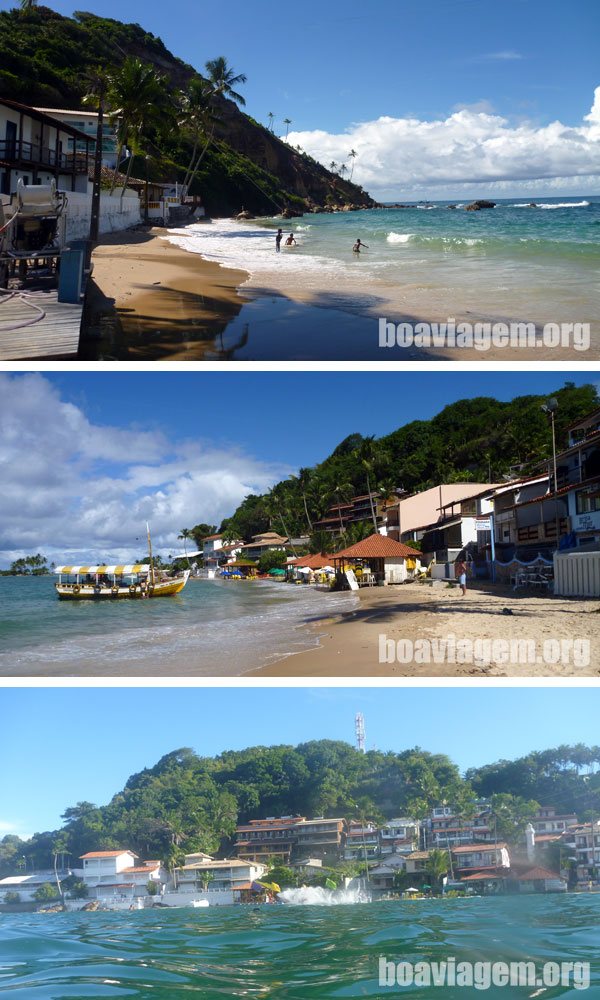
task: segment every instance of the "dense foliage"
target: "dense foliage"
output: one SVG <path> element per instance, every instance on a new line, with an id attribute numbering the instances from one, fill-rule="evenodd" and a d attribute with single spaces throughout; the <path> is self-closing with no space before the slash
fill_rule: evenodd
<path id="1" fill-rule="evenodd" d="M 257 214 L 272 214 L 286 207 L 301 210 L 309 201 L 323 205 L 326 201 L 374 204 L 361 189 L 324 168 L 305 153 L 293 148 L 239 110 L 235 103 L 244 103 L 239 88 L 246 76 L 232 73 L 223 57 L 211 58 L 211 51 L 199 52 L 206 76 L 171 54 L 160 39 L 136 24 L 128 24 L 86 12 L 75 12 L 72 18 L 63 17 L 46 6 L 30 3 L 23 10 L 0 11 L 0 96 L 35 106 L 80 109 L 92 93 L 97 95 L 100 79 L 108 83 L 107 97 L 111 96 L 111 84 L 125 69 L 139 63 L 160 82 L 157 102 L 149 102 L 144 120 L 126 124 L 126 145 L 135 153 L 126 168 L 135 177 L 168 182 L 188 182 L 190 160 L 199 148 L 199 167 L 189 188 L 190 194 L 200 194 L 209 213 L 232 214 L 244 207 Z M 219 98 L 210 114 L 198 114 L 201 95 L 220 73 Z M 127 108 L 127 101 L 116 100 L 111 109 Z M 89 108 L 98 107 L 92 99 Z"/>
<path id="2" fill-rule="evenodd" d="M 20 558 L 12 562 L 9 570 L 2 571 L 1 575 L 21 576 L 26 575 L 31 575 L 36 576 L 48 574 L 50 570 L 48 564 L 46 557 L 38 553 L 35 555 Z"/>
<path id="3" fill-rule="evenodd" d="M 554 805 L 560 811 L 577 813 L 581 819 L 600 810 L 600 747 L 565 747 L 533 753 L 518 761 L 503 761 L 470 771 L 463 779 L 451 758 L 414 748 L 398 752 L 368 751 L 365 755 L 344 742 L 321 740 L 294 746 L 258 746 L 239 751 L 230 751 L 214 758 L 200 757 L 187 747 L 165 755 L 155 766 L 134 774 L 105 807 L 82 801 L 64 811 L 61 831 L 37 833 L 27 842 L 9 834 L 0 841 L 0 874 L 51 867 L 55 855 L 72 857 L 71 865 L 85 851 L 128 848 L 147 858 L 162 858 L 168 865 L 181 860 L 183 852 L 231 850 L 236 823 L 274 815 L 334 816 L 380 821 L 402 814 L 424 819 L 435 805 L 446 803 L 463 819 L 472 818 L 477 795 L 491 798 L 499 836 L 514 841 L 539 804 Z"/>
<path id="4" fill-rule="evenodd" d="M 272 527 L 286 534 L 298 535 L 312 532 L 312 524 L 333 504 L 347 501 L 353 495 L 365 494 L 369 487 L 386 495 L 400 488 L 412 492 L 424 490 L 441 483 L 501 481 L 517 469 L 526 474 L 550 459 L 552 448 L 551 432 L 541 406 L 546 397 L 531 395 L 503 402 L 490 397 L 476 397 L 451 404 L 430 420 L 416 420 L 379 439 L 365 438 L 359 433 L 350 435 L 320 464 L 280 483 L 266 496 L 248 495 L 231 517 L 224 521 L 221 529 L 231 537 L 249 540 L 251 535 Z M 567 382 L 555 395 L 560 405 L 556 415 L 557 448 L 566 446 L 568 426 L 598 406 L 597 390 L 592 384 L 579 387 Z M 314 552 L 328 542 L 328 536 L 315 540 Z M 352 536 L 345 543 L 360 540 Z"/>

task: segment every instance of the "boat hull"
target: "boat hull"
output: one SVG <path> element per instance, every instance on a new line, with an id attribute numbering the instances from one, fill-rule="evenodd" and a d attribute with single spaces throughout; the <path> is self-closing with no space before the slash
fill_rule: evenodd
<path id="1" fill-rule="evenodd" d="M 185 576 L 170 580 L 157 582 L 154 586 L 149 584 L 145 589 L 138 584 L 127 586 L 95 586 L 91 584 L 68 584 L 56 583 L 55 588 L 60 600 L 94 600 L 145 599 L 176 595 L 183 590 L 190 574 L 186 572 Z"/>

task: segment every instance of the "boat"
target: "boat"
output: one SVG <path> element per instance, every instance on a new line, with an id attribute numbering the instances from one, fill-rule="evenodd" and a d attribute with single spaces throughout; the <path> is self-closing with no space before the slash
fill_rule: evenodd
<path id="1" fill-rule="evenodd" d="M 149 563 L 143 564 L 99 565 L 67 565 L 57 566 L 54 571 L 60 578 L 55 586 L 58 597 L 63 600 L 144 599 L 176 595 L 183 590 L 190 576 L 190 569 L 171 574 L 155 569 L 153 560 L 150 533 L 148 528 Z"/>

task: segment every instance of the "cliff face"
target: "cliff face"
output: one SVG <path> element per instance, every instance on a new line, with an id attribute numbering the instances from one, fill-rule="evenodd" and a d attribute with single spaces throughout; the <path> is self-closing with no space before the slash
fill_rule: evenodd
<path id="1" fill-rule="evenodd" d="M 73 18 L 66 18 L 43 6 L 26 13 L 15 10 L 0 13 L 0 95 L 28 104 L 76 109 L 81 107 L 87 79 L 95 69 L 117 69 L 129 54 L 152 64 L 166 77 L 172 95 L 186 88 L 196 71 L 167 50 L 162 41 L 136 24 L 127 24 L 88 13 L 76 12 Z M 191 191 L 202 196 L 209 213 L 232 213 L 244 208 L 256 214 L 272 214 L 286 208 L 294 212 L 334 206 L 374 207 L 375 203 L 361 188 L 336 176 L 305 154 L 300 153 L 242 112 L 232 101 L 222 99 L 217 103 L 220 121 L 215 130 L 215 143 L 209 147 Z M 163 139 L 157 137 L 154 148 L 155 160 L 151 180 L 182 181 L 190 154 L 190 144 L 179 133 Z M 215 53 L 205 52 L 202 59 L 210 58 Z"/>

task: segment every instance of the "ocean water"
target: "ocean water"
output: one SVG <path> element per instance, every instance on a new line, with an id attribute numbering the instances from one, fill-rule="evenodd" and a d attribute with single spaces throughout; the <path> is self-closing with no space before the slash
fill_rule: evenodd
<path id="1" fill-rule="evenodd" d="M 494 997 L 597 998 L 600 994 L 600 958 L 598 953 L 599 897 L 565 895 L 369 903 L 334 907 L 310 906 L 250 906 L 107 913 L 0 915 L 0 993 L 19 1000 L 169 1000 L 245 998 L 260 1000 L 346 1000 L 397 996 L 452 1000 L 483 995 L 480 989 L 451 987 L 379 986 L 379 956 L 394 962 L 441 962 L 453 956 L 459 962 L 533 961 L 539 970 L 547 962 L 590 962 L 591 987 L 583 991 L 570 986 L 489 988 L 483 994 Z"/>
<path id="2" fill-rule="evenodd" d="M 321 615 L 352 609 L 356 599 L 348 594 L 331 594 L 309 587 L 259 581 L 252 583 L 191 580 L 180 595 L 148 601 L 66 602 L 57 600 L 51 577 L 24 578 L 0 577 L 0 676 L 41 675 L 144 676 L 227 675 L 240 674 L 316 644 L 316 637 L 301 625 Z"/>
<path id="3" fill-rule="evenodd" d="M 257 300 L 279 295 L 324 310 L 334 310 L 362 317 L 430 321 L 447 319 L 546 322 L 589 322 L 597 334 L 596 346 L 600 346 L 600 197 L 541 199 L 533 209 L 527 201 L 502 199 L 495 209 L 469 212 L 448 209 L 448 202 L 347 213 L 312 215 L 284 222 L 278 218 L 243 222 L 220 220 L 168 231 L 168 240 L 229 267 L 243 268 L 250 273 L 242 292 Z M 266 327 L 268 312 L 261 313 L 251 301 L 230 325 L 216 349 L 235 359 L 285 356 L 294 353 L 289 344 L 273 355 L 276 338 Z M 341 358 L 378 357 L 381 352 L 350 343 L 342 336 L 328 355 Z M 275 254 L 273 237 L 279 224 L 296 235 L 298 246 Z M 358 255 L 352 253 L 352 245 L 358 236 L 370 248 Z M 278 324 L 287 318 L 284 312 L 276 317 Z M 349 323 L 350 335 L 359 328 Z M 255 322 L 248 337 L 247 325 Z M 311 345 L 311 352 L 318 351 L 318 344 Z M 307 324 L 318 322 L 314 314 Z"/>

